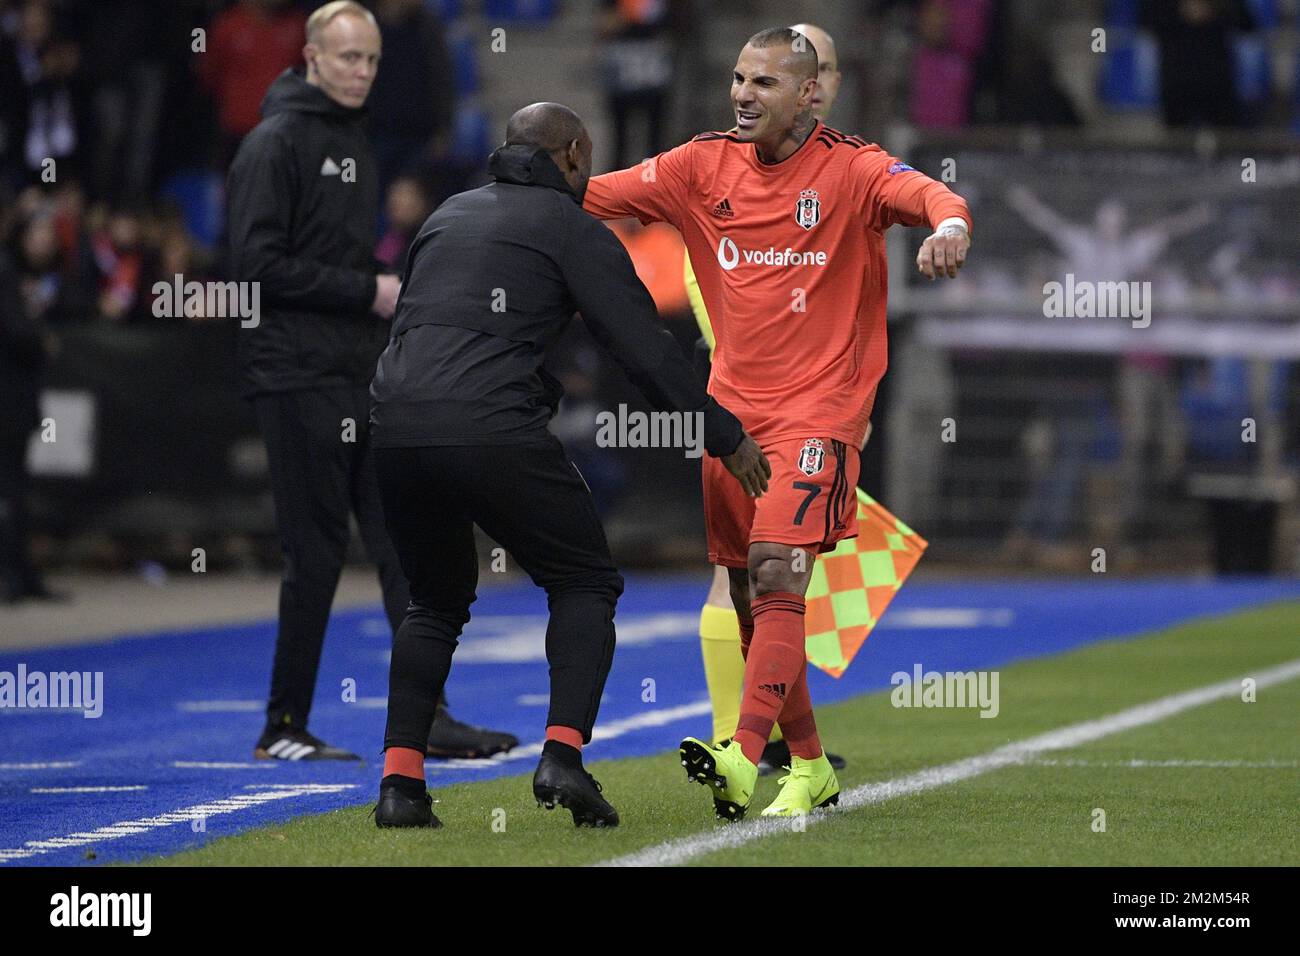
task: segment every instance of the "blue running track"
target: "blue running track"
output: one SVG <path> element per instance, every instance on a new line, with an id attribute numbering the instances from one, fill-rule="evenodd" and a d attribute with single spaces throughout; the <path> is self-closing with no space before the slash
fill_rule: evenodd
<path id="1" fill-rule="evenodd" d="M 338 612 L 331 620 L 310 727 L 319 737 L 367 756 L 365 764 L 257 762 L 251 752 L 259 731 L 275 635 L 275 622 L 190 630 L 71 647 L 0 655 L 0 672 L 103 672 L 103 714 L 92 720 L 75 711 L 0 708 L 0 865 L 64 865 L 136 859 L 200 845 L 209 840 L 304 814 L 372 802 L 380 773 L 390 633 L 379 607 Z M 894 671 L 991 668 L 1112 638 L 1124 639 L 1187 620 L 1300 596 L 1300 582 L 1278 580 L 1125 582 L 1109 581 L 986 583 L 908 583 L 848 673 L 838 682 L 814 670 L 812 697 L 821 704 L 887 687 Z M 619 642 L 590 759 L 641 756 L 670 750 L 685 733 L 708 734 L 710 723 L 695 625 L 708 578 L 631 576 L 617 615 Z M 525 744 L 508 759 L 427 763 L 430 786 L 531 772 L 541 745 L 548 687 L 543 648 L 545 601 L 542 592 L 523 584 L 483 588 L 456 658 L 448 690 L 454 713 L 461 719 L 513 731 Z M 647 679 L 653 681 L 654 701 L 646 702 Z"/>

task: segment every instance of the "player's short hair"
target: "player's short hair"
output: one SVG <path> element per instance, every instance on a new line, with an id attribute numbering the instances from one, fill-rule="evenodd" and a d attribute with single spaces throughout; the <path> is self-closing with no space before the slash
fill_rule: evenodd
<path id="1" fill-rule="evenodd" d="M 356 0 L 332 0 L 312 12 L 306 21 L 306 38 L 309 43 L 317 43 L 321 33 L 333 20 L 342 15 L 351 15 L 365 19 L 372 25 L 378 28 L 374 15 Z"/>
<path id="2" fill-rule="evenodd" d="M 794 73 L 802 79 L 808 78 L 817 79 L 819 66 L 817 53 L 811 41 L 803 34 L 786 27 L 777 27 L 763 30 L 755 34 L 747 41 L 747 45 L 762 48 L 778 46 L 789 46 L 791 50 L 791 62 Z"/>

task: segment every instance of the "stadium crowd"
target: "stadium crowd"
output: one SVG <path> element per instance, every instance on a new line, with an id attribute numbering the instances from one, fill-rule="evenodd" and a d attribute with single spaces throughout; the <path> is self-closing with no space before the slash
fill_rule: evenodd
<path id="1" fill-rule="evenodd" d="M 90 323 L 140 325 L 207 319 L 155 317 L 151 287 L 178 274 L 199 281 L 225 278 L 222 211 L 225 172 L 242 137 L 258 122 L 261 98 L 276 75 L 302 60 L 303 28 L 313 0 L 0 0 L 0 254 L 19 284 L 23 315 L 0 326 L 0 374 L 34 401 L 41 370 L 57 360 L 59 330 Z M 1145 116 L 1158 125 L 1300 129 L 1300 86 L 1276 51 L 1278 38 L 1300 34 L 1298 0 L 1094 0 L 1065 9 L 1026 0 L 861 0 L 846 4 L 863 24 L 861 49 L 851 53 L 864 85 L 840 125 L 883 137 L 885 122 L 902 122 L 917 130 L 951 131 L 984 124 L 1075 126 L 1114 116 Z M 673 103 L 687 95 L 675 66 L 692 42 L 691 32 L 716 12 L 770 18 L 773 4 L 731 2 L 589 0 L 584 21 L 555 1 L 365 0 L 379 21 L 385 55 L 367 105 L 384 200 L 374 254 L 387 270 L 401 271 L 409 243 L 424 218 L 447 196 L 484 180 L 483 162 L 502 117 L 487 118 L 479 97 L 492 24 L 518 21 L 535 30 L 581 21 L 587 32 L 571 42 L 588 45 L 612 135 L 606 154 L 615 168 L 679 142 L 690 132 Z M 1083 94 L 1063 75 L 1056 24 L 1090 17 L 1106 28 L 1110 53 L 1095 86 Z M 621 233 L 666 319 L 687 314 L 675 282 L 655 284 L 647 275 L 677 276 L 672 261 L 681 245 L 632 227 Z M 574 410 L 607 390 L 609 364 L 581 344 L 561 374 L 572 396 L 555 424 L 569 428 L 578 457 L 586 418 Z M 615 458 L 588 452 L 604 498 L 615 499 L 625 478 Z M 868 70 L 867 46 L 901 64 L 888 96 L 889 69 Z M 34 352 L 14 344 L 20 337 L 43 344 Z"/>

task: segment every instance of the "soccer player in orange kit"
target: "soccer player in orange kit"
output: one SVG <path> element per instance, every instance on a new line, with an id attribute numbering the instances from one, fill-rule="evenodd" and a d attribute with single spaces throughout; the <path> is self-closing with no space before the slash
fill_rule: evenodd
<path id="1" fill-rule="evenodd" d="M 737 731 L 725 748 L 687 737 L 680 753 L 689 777 L 711 786 L 717 816 L 725 820 L 742 819 L 753 796 L 760 755 L 778 720 L 792 754 L 790 776 L 764 816 L 792 816 L 838 802 L 839 784 L 820 746 L 806 680 L 804 597 L 816 555 L 857 534 L 855 487 L 875 392 L 886 366 L 886 266 L 884 229 L 895 223 L 933 227 L 916 260 L 926 277 L 955 277 L 970 248 L 971 218 L 965 202 L 950 190 L 864 140 L 825 126 L 811 111 L 818 73 L 817 55 L 804 35 L 778 27 L 752 36 L 737 58 L 730 92 L 737 123 L 729 132 L 709 132 L 629 169 L 591 178 L 583 207 L 598 217 L 669 222 L 682 233 L 716 336 L 710 392 L 735 413 L 769 458 L 773 471 L 767 493 L 756 500 L 734 492 L 724 471 L 704 461 L 703 490 L 710 562 L 727 567 L 746 660 L 744 696 Z"/>

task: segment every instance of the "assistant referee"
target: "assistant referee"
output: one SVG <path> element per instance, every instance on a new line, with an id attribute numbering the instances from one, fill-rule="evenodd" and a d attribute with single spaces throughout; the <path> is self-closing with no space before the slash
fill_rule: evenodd
<path id="1" fill-rule="evenodd" d="M 546 351 L 577 309 L 588 329 L 656 408 L 702 416 L 705 451 L 721 460 L 751 496 L 766 491 L 767 460 L 733 415 L 710 398 L 669 332 L 660 325 L 653 301 L 614 234 L 580 208 L 591 168 L 591 141 L 579 117 L 562 104 L 537 103 L 518 111 L 508 123 L 506 141 L 488 161 L 494 183 L 450 198 L 427 220 L 414 241 L 388 344 L 372 385 L 372 434 L 386 523 L 412 590 L 412 606 L 396 635 L 391 665 L 384 771 L 375 818 L 379 826 L 437 826 L 425 788 L 421 746 L 475 594 L 478 572 L 474 524 L 496 540 L 547 594 L 550 619 L 545 641 L 552 687 L 544 748 L 532 785 L 539 804 L 568 807 L 576 825 L 614 826 L 619 818 L 581 762 L 581 747 L 590 740 L 615 645 L 614 612 L 623 587 L 585 481 L 547 428 L 563 389 L 541 366 Z"/>

